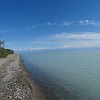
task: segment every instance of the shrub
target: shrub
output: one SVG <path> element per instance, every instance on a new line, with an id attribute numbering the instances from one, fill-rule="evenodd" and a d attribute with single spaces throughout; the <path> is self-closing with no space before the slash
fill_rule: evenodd
<path id="1" fill-rule="evenodd" d="M 13 50 L 2 48 L 0 48 L 0 58 L 3 58 L 10 54 L 13 54 L 15 52 Z"/>

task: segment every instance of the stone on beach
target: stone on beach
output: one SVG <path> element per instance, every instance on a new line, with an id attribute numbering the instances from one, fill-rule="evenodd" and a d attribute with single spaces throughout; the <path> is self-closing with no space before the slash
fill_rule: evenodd
<path id="1" fill-rule="evenodd" d="M 17 54 L 11 54 L 13 55 L 9 55 L 8 57 L 0 59 L 0 100 L 44 100 L 41 94 L 39 93 L 38 88 L 36 88 L 34 84 L 30 78 L 29 77 L 27 73 L 24 69 L 22 62 L 19 55 Z"/>

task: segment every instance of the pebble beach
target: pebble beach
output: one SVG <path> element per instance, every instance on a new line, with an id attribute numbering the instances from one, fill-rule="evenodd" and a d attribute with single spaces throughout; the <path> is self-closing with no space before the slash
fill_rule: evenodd
<path id="1" fill-rule="evenodd" d="M 23 64 L 19 55 L 17 54 L 13 54 L 11 55 L 10 55 L 5 58 L 1 58 L 0 61 L 0 100 L 45 100 L 45 97 L 43 96 L 41 91 L 40 91 L 41 89 L 35 84 L 38 84 L 34 81 L 32 81 L 30 77 L 24 68 Z"/>

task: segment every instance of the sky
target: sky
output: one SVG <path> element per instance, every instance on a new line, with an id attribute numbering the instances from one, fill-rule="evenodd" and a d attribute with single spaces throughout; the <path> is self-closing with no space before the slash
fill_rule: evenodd
<path id="1" fill-rule="evenodd" d="M 5 47 L 8 48 L 15 50 L 36 50 L 53 49 L 82 48 L 100 48 L 100 0 L 0 0 L 0 39 L 6 41 Z"/>

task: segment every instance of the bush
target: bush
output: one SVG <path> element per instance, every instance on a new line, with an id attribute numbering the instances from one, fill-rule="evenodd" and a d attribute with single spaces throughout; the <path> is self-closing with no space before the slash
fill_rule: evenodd
<path id="1" fill-rule="evenodd" d="M 3 58 L 10 54 L 13 54 L 15 52 L 13 50 L 2 48 L 0 48 L 0 58 Z"/>

